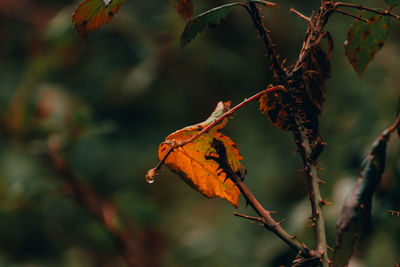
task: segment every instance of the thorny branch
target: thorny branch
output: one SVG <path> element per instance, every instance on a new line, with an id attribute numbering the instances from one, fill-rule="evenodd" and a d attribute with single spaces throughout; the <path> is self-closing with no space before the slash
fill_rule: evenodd
<path id="1" fill-rule="evenodd" d="M 290 116 L 292 126 L 291 128 L 297 149 L 302 158 L 310 197 L 312 212 L 311 218 L 314 229 L 316 241 L 316 248 L 313 252 L 319 259 L 322 266 L 327 267 L 329 263 L 327 252 L 327 247 L 324 218 L 321 207 L 323 203 L 319 188 L 319 179 L 317 175 L 317 169 L 315 165 L 319 155 L 322 151 L 323 143 L 319 135 L 318 123 L 317 121 L 312 138 L 308 133 L 304 125 L 304 121 L 299 115 L 301 107 L 296 108 L 296 104 L 302 105 L 307 84 L 303 81 L 302 74 L 308 71 L 309 65 L 308 61 L 313 50 L 314 46 L 318 46 L 325 33 L 323 29 L 333 11 L 332 1 L 322 1 L 322 5 L 314 16 L 309 18 L 293 10 L 292 11 L 307 21 L 308 27 L 304 42 L 295 65 L 290 70 L 282 68 L 272 61 L 272 65 L 276 74 L 283 70 L 284 74 L 278 75 L 278 82 L 286 86 L 289 91 L 289 95 L 293 102 L 288 105 L 287 111 Z M 313 153 L 315 146 L 322 147 L 318 153 Z M 268 42 L 265 42 L 267 51 L 270 51 L 269 44 L 271 41 L 269 37 Z M 277 58 L 276 54 L 270 54 L 272 60 Z M 313 114 L 314 118 L 318 121 L 318 115 Z M 264 26 L 262 31 L 267 32 Z"/>
<path id="2" fill-rule="evenodd" d="M 213 155 L 206 155 L 206 159 L 211 159 L 217 162 L 220 168 L 227 174 L 227 178 L 231 179 L 236 185 L 240 190 L 247 202 L 261 218 L 253 217 L 236 213 L 234 215 L 248 219 L 255 222 L 259 222 L 261 225 L 275 234 L 295 251 L 300 253 L 303 257 L 307 258 L 311 258 L 314 256 L 312 251 L 307 248 L 305 244 L 303 244 L 296 240 L 296 236 L 293 236 L 289 234 L 282 228 L 281 223 L 283 222 L 277 222 L 272 218 L 271 214 L 272 212 L 265 209 L 258 201 L 247 186 L 243 180 L 244 177 L 240 177 L 239 174 L 234 172 L 231 167 L 229 163 L 227 158 L 226 149 L 222 141 L 216 140 L 218 139 L 213 139 L 212 146 L 216 150 L 217 157 Z"/>
<path id="3" fill-rule="evenodd" d="M 269 55 L 272 63 L 272 68 L 277 79 L 283 81 L 287 79 L 286 73 L 284 69 L 279 60 L 279 55 L 275 52 L 274 45 L 270 36 L 269 32 L 265 26 L 262 19 L 259 9 L 254 2 L 247 2 L 248 6 L 244 6 L 250 15 L 255 26 L 258 32 L 264 43 L 267 50 L 267 55 Z"/>
<path id="4" fill-rule="evenodd" d="M 304 259 L 297 262 L 297 266 L 303 266 L 303 264 L 320 265 L 328 267 L 330 263 L 327 252 L 327 245 L 324 219 L 321 207 L 326 203 L 321 196 L 318 184 L 323 181 L 318 178 L 317 167 L 318 158 L 325 145 L 320 136 L 318 118 L 321 111 L 325 92 L 325 79 L 329 78 L 330 72 L 329 58 L 333 47 L 329 47 L 324 59 L 312 54 L 319 51 L 321 39 L 327 38 L 327 42 L 332 45 L 329 33 L 323 30 L 331 16 L 335 12 L 367 22 L 368 20 L 338 8 L 341 7 L 354 8 L 392 17 L 400 21 L 400 16 L 391 12 L 391 8 L 383 11 L 356 4 L 339 2 L 335 3 L 331 0 L 323 0 L 317 12 L 308 17 L 293 9 L 291 11 L 307 22 L 308 28 L 298 57 L 294 65 L 286 68 L 280 63 L 279 56 L 276 52 L 269 31 L 265 26 L 259 10 L 255 3 L 248 1 L 243 5 L 249 13 L 256 28 L 265 45 L 267 53 L 271 61 L 275 80 L 287 90 L 287 97 L 289 104 L 285 106 L 297 150 L 302 159 L 310 198 L 312 212 L 311 219 L 315 234 L 316 242 L 316 250 L 301 250 L 305 249 L 304 245 L 297 242 L 281 228 L 280 224 L 274 221 L 268 212 L 261 206 L 248 189 L 240 177 L 231 170 L 230 177 L 236 184 L 249 203 L 261 218 L 237 214 L 236 215 L 259 223 L 276 234 L 291 247 L 301 252 L 301 255 L 308 259 Z M 309 82 L 315 82 L 309 76 L 316 73 L 319 75 L 317 89 L 321 91 L 320 99 L 306 99 L 310 94 Z M 153 177 L 171 151 L 177 147 L 171 147 L 167 154 L 155 168 L 150 170 L 146 177 Z M 317 71 L 309 65 L 315 63 L 323 65 L 327 62 L 329 70 L 325 73 L 324 66 L 317 66 Z M 190 142 L 209 129 L 202 131 L 192 139 L 184 142 L 180 146 Z M 228 111 L 225 117 L 231 115 L 233 111 Z M 256 98 L 260 97 L 263 90 Z M 214 159 L 220 161 L 220 157 Z M 308 106 L 312 107 L 307 110 Z"/>

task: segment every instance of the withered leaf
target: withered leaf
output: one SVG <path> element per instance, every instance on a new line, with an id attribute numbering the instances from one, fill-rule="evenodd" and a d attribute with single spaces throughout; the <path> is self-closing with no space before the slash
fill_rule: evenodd
<path id="1" fill-rule="evenodd" d="M 80 39 L 83 40 L 86 38 L 87 34 L 94 30 L 98 29 L 103 25 L 110 22 L 115 14 L 117 13 L 122 5 L 127 0 L 85 0 L 81 2 L 73 14 L 72 19 L 73 27 L 76 31 Z"/>
<path id="2" fill-rule="evenodd" d="M 382 137 L 375 141 L 371 151 L 363 163 L 361 175 L 350 194 L 347 198 L 345 202 L 337 224 L 336 245 L 334 256 L 334 262 L 333 266 L 346 266 L 354 250 L 357 246 L 366 236 L 371 230 L 371 217 L 372 197 L 381 179 L 381 177 L 385 167 L 385 162 L 387 139 Z"/>
<path id="3" fill-rule="evenodd" d="M 286 131 L 290 128 L 289 119 L 289 115 L 287 112 L 287 105 L 284 100 L 284 97 L 286 93 L 286 90 L 283 86 L 281 90 L 271 93 L 265 94 L 261 96 L 259 101 L 260 103 L 259 110 L 260 108 L 261 113 L 265 114 L 274 126 L 278 128 L 282 129 Z"/>
<path id="4" fill-rule="evenodd" d="M 308 136 L 311 140 L 315 140 L 319 133 L 319 117 L 321 113 L 325 99 L 326 89 L 326 79 L 330 78 L 331 72 L 330 55 L 331 57 L 333 46 L 333 41 L 328 31 L 322 37 L 326 39 L 327 43 L 327 48 L 326 53 L 322 48 L 320 43 L 311 46 L 311 50 L 304 62 L 305 63 L 301 73 L 302 86 L 299 86 L 296 91 L 297 114 L 299 114 L 301 123 L 305 129 Z"/>
<path id="5" fill-rule="evenodd" d="M 193 17 L 193 4 L 192 0 L 170 0 L 171 5 L 176 9 L 179 15 L 187 22 Z"/>
<path id="6" fill-rule="evenodd" d="M 183 146 L 174 149 L 166 159 L 165 163 L 170 169 L 178 174 L 192 187 L 207 197 L 211 198 L 218 197 L 225 199 L 230 202 L 236 207 L 238 206 L 238 197 L 240 192 L 236 185 L 227 176 L 227 174 L 220 169 L 218 163 L 210 159 L 206 159 L 207 155 L 215 153 L 215 149 L 211 145 L 214 138 L 224 143 L 227 153 L 227 157 L 233 171 L 238 171 L 242 168 L 240 162 L 242 158 L 238 151 L 237 146 L 230 138 L 220 133 L 220 130 L 225 127 L 229 119 L 227 118 L 220 123 L 216 125 L 207 132 L 203 134 L 191 142 Z M 187 140 L 212 123 L 229 109 L 230 102 L 219 102 L 215 110 L 212 114 L 205 122 L 184 128 L 173 133 L 167 137 L 165 141 L 159 147 L 158 156 L 161 161 L 174 143 Z"/>
<path id="7" fill-rule="evenodd" d="M 363 11 L 360 16 L 369 20 L 369 23 L 358 20 L 355 20 L 351 26 L 347 34 L 347 39 L 345 42 L 345 54 L 353 68 L 361 78 L 367 66 L 374 56 L 383 46 L 388 34 L 388 29 L 389 17 L 387 16 L 380 15 L 370 12 Z"/>

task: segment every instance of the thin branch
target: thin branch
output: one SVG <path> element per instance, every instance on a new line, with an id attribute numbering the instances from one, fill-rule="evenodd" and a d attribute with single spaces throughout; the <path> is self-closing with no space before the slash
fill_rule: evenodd
<path id="1" fill-rule="evenodd" d="M 378 10 L 376 9 L 363 6 L 364 5 L 349 3 L 341 2 L 338 2 L 334 3 L 334 8 L 341 7 L 346 7 L 369 11 L 378 14 L 392 17 L 398 20 L 400 20 L 400 16 L 396 14 L 391 12 L 391 7 L 387 10 Z"/>
<path id="2" fill-rule="evenodd" d="M 394 123 L 388 128 L 386 129 L 382 135 L 383 136 L 387 136 L 391 134 L 399 127 L 400 121 L 400 112 L 396 119 Z"/>
<path id="3" fill-rule="evenodd" d="M 248 6 L 244 6 L 250 15 L 255 26 L 265 45 L 268 54 L 272 63 L 272 67 L 279 81 L 287 81 L 287 76 L 286 72 L 280 63 L 278 54 L 275 52 L 274 45 L 270 36 L 269 32 L 266 28 L 263 22 L 262 17 L 260 14 L 259 9 L 254 2 L 247 1 Z"/>
<path id="4" fill-rule="evenodd" d="M 304 15 L 298 11 L 293 8 L 289 8 L 291 9 L 289 11 L 295 14 L 299 17 L 307 21 L 307 23 L 310 23 L 311 21 L 310 17 L 308 17 Z"/>
<path id="5" fill-rule="evenodd" d="M 261 222 L 264 228 L 268 229 L 275 234 L 282 240 L 290 247 L 295 251 L 300 253 L 303 257 L 308 258 L 314 257 L 313 252 L 308 249 L 305 244 L 303 244 L 296 240 L 296 236 L 291 235 L 285 231 L 282 227 L 280 222 L 276 222 L 271 215 L 272 212 L 267 210 L 263 207 L 252 193 L 243 180 L 243 177 L 239 177 L 238 174 L 233 171 L 228 161 L 225 146 L 220 140 L 214 139 L 211 145 L 213 146 L 215 150 L 219 157 L 210 156 L 206 157 L 206 158 L 215 160 L 223 171 L 226 172 L 227 176 L 234 182 L 241 192 L 245 198 L 247 202 L 261 218 L 253 217 L 236 213 L 235 215 L 241 217 L 255 221 Z"/>
<path id="6" fill-rule="evenodd" d="M 235 211 L 233 215 L 239 217 L 250 220 L 250 221 L 254 222 L 258 222 L 262 224 L 263 226 L 266 222 L 265 219 L 262 217 L 255 217 L 242 214 L 236 212 Z"/>
<path id="7" fill-rule="evenodd" d="M 368 23 L 369 21 L 369 20 L 356 15 L 350 13 L 342 10 L 340 9 L 333 9 L 333 11 L 344 15 L 349 16 L 354 18 Z"/>
<path id="8" fill-rule="evenodd" d="M 279 85 L 274 87 L 269 88 L 258 93 L 245 100 L 229 110 L 216 120 L 212 123 L 190 138 L 181 142 L 177 142 L 173 143 L 165 155 L 155 167 L 149 170 L 146 176 L 147 181 L 152 182 L 156 173 L 161 167 L 164 163 L 166 159 L 174 149 L 181 147 L 193 141 L 203 134 L 207 132 L 216 125 L 218 124 L 238 110 L 249 103 L 258 99 L 263 95 L 268 93 L 272 93 L 281 90 L 286 90 L 284 86 Z"/>
<path id="9" fill-rule="evenodd" d="M 322 266 L 329 266 L 329 261 L 327 251 L 327 242 L 326 237 L 325 224 L 323 215 L 322 210 L 323 203 L 319 187 L 320 180 L 317 173 L 317 168 L 315 164 L 316 160 L 310 160 L 312 159 L 308 156 L 311 155 L 310 147 L 308 143 L 301 133 L 297 131 L 293 131 L 294 137 L 297 148 L 297 152 L 299 152 L 303 162 L 307 185 L 309 193 L 309 197 L 311 204 L 312 213 L 311 218 L 315 236 L 316 242 L 316 249 L 317 254 L 322 261 Z"/>

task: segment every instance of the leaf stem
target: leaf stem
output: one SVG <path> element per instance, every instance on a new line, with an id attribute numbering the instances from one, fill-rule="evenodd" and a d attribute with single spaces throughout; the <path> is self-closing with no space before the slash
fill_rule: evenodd
<path id="1" fill-rule="evenodd" d="M 385 136 L 387 136 L 394 132 L 399 126 L 400 122 L 400 112 L 396 119 L 394 123 L 388 128 L 386 129 L 382 135 L 382 137 Z"/>
<path id="2" fill-rule="evenodd" d="M 340 9 L 335 8 L 337 9 L 333 9 L 333 11 L 334 11 L 341 14 L 352 17 L 354 18 L 368 23 L 369 21 L 369 20 L 356 15 L 350 13 Z"/>
<path id="3" fill-rule="evenodd" d="M 146 177 L 147 180 L 155 178 L 154 176 L 164 163 L 166 159 L 173 150 L 179 147 L 181 147 L 193 141 L 203 134 L 207 132 L 212 128 L 241 108 L 251 102 L 261 97 L 262 95 L 275 92 L 279 90 L 285 90 L 285 87 L 278 85 L 279 86 L 272 87 L 265 90 L 261 91 L 240 103 L 226 112 L 220 117 L 197 133 L 190 138 L 182 142 L 178 142 L 171 146 L 165 155 L 155 167 L 149 171 Z"/>

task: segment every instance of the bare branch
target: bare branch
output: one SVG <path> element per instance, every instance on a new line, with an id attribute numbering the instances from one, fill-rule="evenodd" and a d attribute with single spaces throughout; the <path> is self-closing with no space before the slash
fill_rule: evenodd
<path id="1" fill-rule="evenodd" d="M 295 251 L 300 253 L 303 257 L 308 258 L 315 256 L 313 252 L 308 249 L 305 245 L 296 240 L 295 236 L 291 235 L 284 230 L 281 225 L 281 222 L 277 222 L 271 217 L 271 212 L 265 209 L 259 202 L 244 182 L 243 177 L 239 177 L 238 174 L 233 171 L 228 161 L 224 144 L 220 140 L 214 139 L 211 145 L 213 146 L 215 150 L 219 157 L 212 157 L 212 159 L 216 161 L 223 170 L 227 173 L 227 177 L 233 181 L 240 190 L 247 202 L 261 218 L 253 217 L 236 213 L 235 215 L 241 217 L 254 221 L 262 223 L 263 227 L 269 230 L 275 234 Z"/>
<path id="2" fill-rule="evenodd" d="M 344 15 L 349 16 L 354 18 L 368 23 L 369 21 L 369 20 L 356 15 L 350 13 L 342 10 L 340 9 L 333 9 L 333 11 Z"/>
<path id="3" fill-rule="evenodd" d="M 291 9 L 289 11 L 296 14 L 297 16 L 305 20 L 306 20 L 307 23 L 310 23 L 311 21 L 310 17 L 308 17 L 304 15 L 298 11 L 293 8 L 289 8 Z"/>
<path id="4" fill-rule="evenodd" d="M 363 6 L 364 5 L 349 3 L 342 2 L 338 2 L 334 3 L 334 5 L 335 10 L 338 7 L 346 7 L 369 11 L 378 14 L 392 17 L 398 20 L 400 20 L 400 16 L 396 14 L 391 12 L 391 7 L 387 10 L 380 10 Z"/>
<path id="5" fill-rule="evenodd" d="M 270 36 L 269 32 L 266 28 L 263 22 L 262 17 L 260 14 L 259 9 L 254 2 L 247 1 L 248 6 L 244 6 L 250 15 L 255 26 L 266 47 L 267 53 L 270 57 L 272 65 L 272 69 L 273 69 L 277 79 L 281 81 L 287 81 L 287 74 L 279 60 L 279 57 L 274 48 L 274 45 Z"/>

